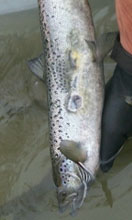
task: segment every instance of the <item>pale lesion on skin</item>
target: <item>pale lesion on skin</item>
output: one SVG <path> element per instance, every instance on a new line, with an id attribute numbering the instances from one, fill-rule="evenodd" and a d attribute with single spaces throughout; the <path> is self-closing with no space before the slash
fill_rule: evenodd
<path id="1" fill-rule="evenodd" d="M 69 91 L 67 96 L 66 98 L 66 102 L 67 110 L 71 112 L 76 113 L 78 112 L 78 110 L 84 111 L 87 106 L 87 101 L 89 102 L 89 100 L 85 100 L 83 99 L 84 95 L 86 92 L 87 85 L 85 81 L 87 81 L 86 76 L 85 77 L 87 70 L 88 72 L 89 65 L 88 61 L 93 59 L 93 54 L 91 50 L 88 46 L 86 41 L 82 35 L 81 35 L 80 31 L 75 28 L 71 30 L 70 34 L 68 35 L 67 40 L 69 44 L 69 48 L 66 52 L 65 54 L 67 62 L 66 69 L 67 69 L 66 78 L 67 86 L 69 87 Z M 88 66 L 87 67 L 87 68 L 84 67 Z"/>
<path id="2" fill-rule="evenodd" d="M 81 59 L 81 53 L 79 53 L 76 49 L 75 51 L 74 49 L 69 52 L 69 57 L 71 68 L 75 69 L 75 70 L 79 68 L 80 67 Z"/>
<path id="3" fill-rule="evenodd" d="M 91 95 L 89 94 L 87 94 L 87 86 L 86 81 L 89 79 L 86 79 L 86 74 L 88 67 L 87 68 L 85 71 L 84 67 L 85 67 L 87 62 L 87 58 L 83 52 L 75 49 L 74 49 L 70 51 L 70 63 L 72 64 L 72 68 L 69 75 L 70 83 L 70 90 L 68 95 L 67 108 L 70 111 L 75 113 L 79 111 L 77 110 L 80 110 L 84 112 L 85 110 L 92 100 L 90 99 Z M 84 97 L 89 97 L 84 99 Z"/>

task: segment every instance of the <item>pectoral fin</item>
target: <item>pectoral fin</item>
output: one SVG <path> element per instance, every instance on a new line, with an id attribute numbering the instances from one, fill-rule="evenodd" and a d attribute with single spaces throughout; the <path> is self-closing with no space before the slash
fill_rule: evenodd
<path id="1" fill-rule="evenodd" d="M 105 57 L 112 49 L 114 45 L 115 40 L 118 33 L 119 32 L 107 32 L 109 33 L 105 33 L 99 36 L 99 38 L 98 38 L 96 43 L 97 47 L 97 49 L 98 59 L 102 61 Z"/>
<path id="2" fill-rule="evenodd" d="M 39 57 L 32 59 L 28 61 L 28 66 L 31 71 L 41 80 L 45 82 L 45 78 L 44 67 L 44 54 L 42 53 Z"/>
<path id="3" fill-rule="evenodd" d="M 67 140 L 62 140 L 60 144 L 60 149 L 61 153 L 62 153 L 69 159 L 77 163 L 79 162 L 83 163 L 87 158 L 87 154 L 85 150 L 83 148 L 82 150 L 81 144 L 73 141 Z"/>

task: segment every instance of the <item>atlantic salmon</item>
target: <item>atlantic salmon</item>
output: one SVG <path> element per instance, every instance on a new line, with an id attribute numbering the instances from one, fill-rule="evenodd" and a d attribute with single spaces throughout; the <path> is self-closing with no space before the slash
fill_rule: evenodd
<path id="1" fill-rule="evenodd" d="M 29 61 L 29 65 L 32 71 L 44 81 L 46 81 L 47 87 L 48 113 L 49 120 L 50 150 L 54 182 L 56 186 L 58 202 L 60 210 L 64 211 L 68 206 L 71 207 L 72 213 L 82 205 L 87 193 L 89 187 L 95 178 L 99 165 L 99 157 L 101 130 L 101 120 L 104 96 L 104 79 L 102 67 L 102 60 L 109 50 L 106 46 L 103 54 L 100 49 L 102 44 L 101 42 L 104 42 L 104 38 L 107 42 L 107 37 L 103 35 L 102 39 L 96 40 L 95 35 L 95 31 L 90 6 L 87 0 L 38 0 L 41 32 L 43 48 L 43 55 L 36 59 Z"/>

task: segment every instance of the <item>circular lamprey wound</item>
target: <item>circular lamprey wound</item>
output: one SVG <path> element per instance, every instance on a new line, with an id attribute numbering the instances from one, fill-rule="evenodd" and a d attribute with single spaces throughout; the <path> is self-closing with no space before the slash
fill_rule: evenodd
<path id="1" fill-rule="evenodd" d="M 81 108 L 82 104 L 82 97 L 78 95 L 72 95 L 69 100 L 68 105 L 68 110 L 72 112 L 76 112 L 77 110 Z"/>

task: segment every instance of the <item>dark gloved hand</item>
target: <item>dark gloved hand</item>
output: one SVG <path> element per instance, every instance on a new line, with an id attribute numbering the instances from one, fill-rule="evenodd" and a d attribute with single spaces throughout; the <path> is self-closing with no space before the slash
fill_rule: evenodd
<path id="1" fill-rule="evenodd" d="M 125 141 L 132 133 L 132 55 L 128 54 L 122 47 L 119 40 L 119 35 L 115 44 L 114 49 L 112 53 L 112 56 L 118 64 L 117 65 L 113 76 L 107 84 L 106 87 L 104 107 L 102 123 L 102 136 L 100 156 L 101 164 L 101 169 L 105 172 L 109 170 L 112 166 L 115 158 Z"/>

